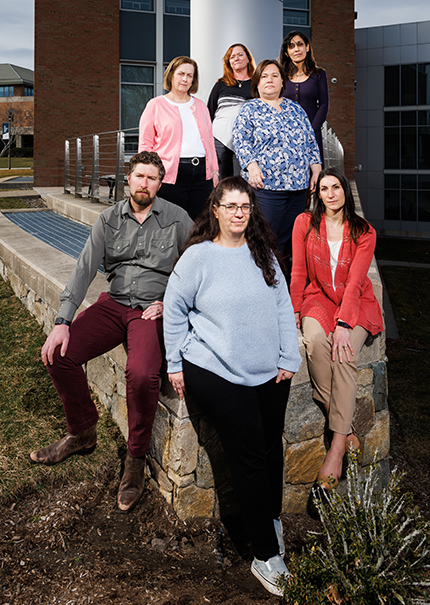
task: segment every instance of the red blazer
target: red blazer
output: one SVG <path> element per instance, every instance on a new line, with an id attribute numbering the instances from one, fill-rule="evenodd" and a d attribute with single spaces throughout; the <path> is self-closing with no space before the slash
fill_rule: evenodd
<path id="1" fill-rule="evenodd" d="M 293 244 L 293 262 L 291 284 L 291 298 L 295 313 L 299 311 L 301 317 L 308 316 L 317 319 L 327 334 L 335 329 L 337 318 L 347 322 L 352 328 L 359 324 L 374 335 L 383 330 L 383 322 L 380 306 L 373 292 L 372 284 L 367 275 L 373 256 L 376 242 L 376 233 L 371 226 L 367 234 L 361 235 L 356 244 L 349 238 L 349 225 L 345 222 L 335 277 L 336 290 L 334 289 L 330 264 L 330 252 L 327 240 L 325 217 L 322 217 L 319 236 L 315 238 L 315 230 L 311 230 L 305 242 L 305 237 L 310 221 L 310 214 L 304 213 L 298 216 L 294 224 L 292 240 Z"/>

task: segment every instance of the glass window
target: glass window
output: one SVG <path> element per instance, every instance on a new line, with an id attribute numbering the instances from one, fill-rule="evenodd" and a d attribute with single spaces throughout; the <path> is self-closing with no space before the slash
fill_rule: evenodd
<path id="1" fill-rule="evenodd" d="M 283 24 L 286 25 L 304 26 L 308 25 L 308 20 L 309 16 L 308 12 L 301 11 L 285 10 L 284 8 L 283 15 Z"/>
<path id="2" fill-rule="evenodd" d="M 396 106 L 400 105 L 400 99 L 399 95 L 400 85 L 400 79 L 399 66 L 385 66 L 385 99 L 384 106 Z"/>
<path id="3" fill-rule="evenodd" d="M 121 65 L 121 128 L 125 129 L 138 127 L 140 117 L 147 103 L 154 95 L 154 68 L 151 66 L 143 66 Z"/>
<path id="4" fill-rule="evenodd" d="M 400 168 L 400 128 L 386 128 L 385 131 L 385 168 L 391 169 L 394 168 Z"/>
<path id="5" fill-rule="evenodd" d="M 404 189 L 412 189 L 416 190 L 417 183 L 417 179 L 416 175 L 412 174 L 405 174 L 401 175 L 401 188 Z"/>
<path id="6" fill-rule="evenodd" d="M 400 113 L 397 111 L 391 111 L 389 112 L 385 112 L 385 126 L 398 126 L 400 123 Z"/>
<path id="7" fill-rule="evenodd" d="M 430 126 L 425 126 L 423 127 L 418 127 L 418 169 L 430 169 Z"/>
<path id="8" fill-rule="evenodd" d="M 418 99 L 417 103 L 420 105 L 430 105 L 430 62 L 425 64 L 418 64 L 417 76 L 418 78 Z"/>
<path id="9" fill-rule="evenodd" d="M 417 87 L 417 67 L 415 63 L 411 65 L 401 65 L 401 105 L 416 105 L 417 101 L 416 89 Z"/>
<path id="10" fill-rule="evenodd" d="M 385 201 L 384 214 L 385 220 L 400 220 L 400 192 L 397 190 L 385 190 Z"/>
<path id="11" fill-rule="evenodd" d="M 415 169 L 417 161 L 417 132 L 415 127 L 403 127 L 401 130 L 401 168 L 406 169 Z"/>
<path id="12" fill-rule="evenodd" d="M 421 125 L 430 125 L 430 111 L 428 110 L 421 110 L 419 111 L 418 112 L 418 124 Z"/>
<path id="13" fill-rule="evenodd" d="M 430 222 L 430 191 L 418 191 L 418 221 Z"/>
<path id="14" fill-rule="evenodd" d="M 403 126 L 408 125 L 415 125 L 416 123 L 417 118 L 416 113 L 415 111 L 402 111 L 401 114 L 401 123 Z"/>
<path id="15" fill-rule="evenodd" d="M 400 175 L 396 174 L 387 174 L 389 175 L 385 175 L 385 188 L 388 189 L 399 189 L 400 187 Z"/>
<path id="16" fill-rule="evenodd" d="M 309 0 L 283 0 L 283 8 L 286 9 L 309 9 Z"/>
<path id="17" fill-rule="evenodd" d="M 143 11 L 154 12 L 154 7 L 153 0 L 121 0 L 121 8 L 126 9 L 138 11 Z"/>
<path id="18" fill-rule="evenodd" d="M 171 13 L 181 15 L 190 15 L 190 0 L 165 0 L 165 13 Z"/>
<path id="19" fill-rule="evenodd" d="M 32 87 L 26 86 L 25 89 L 25 96 L 34 96 L 34 89 Z"/>
<path id="20" fill-rule="evenodd" d="M 10 97 L 14 96 L 14 87 L 12 86 L 0 86 L 0 97 Z"/>
<path id="21" fill-rule="evenodd" d="M 402 190 L 401 195 L 401 221 L 417 221 L 417 191 L 406 191 Z"/>

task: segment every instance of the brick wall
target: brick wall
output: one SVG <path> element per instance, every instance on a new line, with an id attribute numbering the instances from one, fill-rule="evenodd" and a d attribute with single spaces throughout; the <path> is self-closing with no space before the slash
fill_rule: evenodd
<path id="1" fill-rule="evenodd" d="M 343 145 L 345 153 L 345 175 L 350 179 L 354 178 L 355 154 L 355 107 L 354 84 L 354 0 L 313 0 L 312 5 L 312 41 L 314 52 L 318 65 L 326 69 L 329 84 L 330 106 L 329 113 L 327 118 Z M 337 78 L 337 84 L 331 83 L 333 78 Z"/>
<path id="2" fill-rule="evenodd" d="M 119 0 L 75 0 L 71 2 L 59 2 L 55 0 L 35 0 L 35 186 L 57 186 L 63 183 L 64 141 L 67 137 L 119 129 Z"/>

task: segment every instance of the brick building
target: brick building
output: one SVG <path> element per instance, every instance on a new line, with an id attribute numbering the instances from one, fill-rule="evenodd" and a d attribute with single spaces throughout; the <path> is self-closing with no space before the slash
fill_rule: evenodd
<path id="1" fill-rule="evenodd" d="M 0 64 L 0 124 L 9 122 L 9 114 L 12 110 L 13 120 L 11 123 L 11 133 L 14 138 L 13 146 L 20 147 L 33 147 L 34 103 L 34 98 L 33 71 L 29 69 L 9 64 Z"/>
<path id="2" fill-rule="evenodd" d="M 59 186 L 63 183 L 64 138 L 134 127 L 148 99 L 163 92 L 160 88 L 160 71 L 174 56 L 190 54 L 190 0 L 104 0 L 76 0 L 72 3 L 60 3 L 56 0 L 35 0 L 35 185 Z M 351 179 L 354 171 L 354 0 L 332 0 L 329 4 L 323 0 L 283 0 L 284 34 L 293 29 L 300 29 L 311 36 L 318 64 L 327 70 L 331 105 L 328 120 L 338 136 L 345 150 L 345 171 Z M 200 27 L 211 27 L 210 22 Z"/>

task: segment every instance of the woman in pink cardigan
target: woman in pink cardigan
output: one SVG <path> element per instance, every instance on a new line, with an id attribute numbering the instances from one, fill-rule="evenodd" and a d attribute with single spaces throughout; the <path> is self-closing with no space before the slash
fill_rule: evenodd
<path id="1" fill-rule="evenodd" d="M 293 261 L 291 285 L 291 297 L 296 317 L 297 327 L 303 329 L 303 339 L 307 352 L 308 366 L 314 389 L 313 396 L 326 413 L 332 437 L 331 445 L 317 478 L 317 484 L 324 489 L 337 487 L 341 475 L 343 457 L 349 448 L 357 449 L 360 445 L 351 425 L 355 406 L 358 362 L 360 351 L 369 334 L 375 335 L 383 329 L 381 310 L 373 292 L 372 285 L 367 273 L 374 254 L 376 235 L 372 226 L 355 212 L 354 200 L 348 180 L 338 169 L 329 168 L 320 172 L 314 196 L 314 209 L 297 216 L 293 231 Z"/>
<path id="2" fill-rule="evenodd" d="M 198 68 L 196 62 L 188 57 L 181 56 L 172 60 L 164 73 L 164 88 L 168 90 L 168 94 L 155 97 L 148 102 L 140 120 L 139 129 L 139 152 L 144 150 L 157 152 L 163 162 L 166 172 L 162 185 L 159 191 L 159 196 L 184 208 L 193 220 L 199 215 L 212 189 L 218 182 L 218 166 L 212 131 L 212 125 L 208 109 L 202 101 L 192 96 L 198 89 Z"/>

